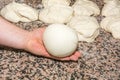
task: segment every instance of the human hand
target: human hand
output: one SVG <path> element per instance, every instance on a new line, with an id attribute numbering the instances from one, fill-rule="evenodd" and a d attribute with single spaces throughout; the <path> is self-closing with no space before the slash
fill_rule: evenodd
<path id="1" fill-rule="evenodd" d="M 51 56 L 46 50 L 43 43 L 42 38 L 43 33 L 45 29 L 46 28 L 40 28 L 36 30 L 29 32 L 20 28 L 15 25 L 10 23 L 4 19 L 0 17 L 0 26 L 1 24 L 0 29 L 0 44 L 5 46 L 12 47 L 18 49 L 23 49 L 32 53 L 36 55 L 38 55 L 54 59 L 61 60 L 74 60 L 74 61 L 78 60 L 79 56 L 80 58 L 80 53 L 78 52 L 76 52 L 72 55 L 68 57 L 63 58 L 59 58 Z M 11 37 L 12 35 L 12 39 Z"/>
<path id="2" fill-rule="evenodd" d="M 73 55 L 63 58 L 61 58 L 55 57 L 49 54 L 45 48 L 45 47 L 42 40 L 43 33 L 45 29 L 46 28 L 40 28 L 31 32 L 30 33 L 31 36 L 29 38 L 25 46 L 26 46 L 25 49 L 26 50 L 36 55 L 44 56 L 45 57 L 55 59 L 57 60 L 68 61 L 70 60 L 77 61 L 80 56 L 80 54 L 77 50 Z"/>

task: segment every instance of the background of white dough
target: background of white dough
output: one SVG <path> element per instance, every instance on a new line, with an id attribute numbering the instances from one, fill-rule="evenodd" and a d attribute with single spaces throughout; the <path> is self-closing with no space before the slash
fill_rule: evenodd
<path id="1" fill-rule="evenodd" d="M 83 16 L 76 16 L 74 17 L 73 17 L 69 23 L 67 25 L 74 29 L 77 33 L 79 38 L 79 41 L 83 41 L 92 42 L 94 38 L 95 39 L 98 35 L 99 31 L 98 28 L 99 30 L 99 25 L 95 17 Z"/>
<path id="2" fill-rule="evenodd" d="M 80 15 L 84 15 L 88 16 L 93 15 L 99 15 L 100 14 L 100 10 L 98 6 L 96 6 L 98 5 L 93 2 L 88 0 L 77 0 L 72 7 L 73 7 L 74 11 L 74 15 L 78 15 L 78 16 Z"/>
<path id="3" fill-rule="evenodd" d="M 48 7 L 54 5 L 60 5 L 69 6 L 71 1 L 69 0 L 42 0 L 42 3 L 44 7 Z"/>
<path id="4" fill-rule="evenodd" d="M 31 7 L 25 4 L 20 3 L 22 4 L 14 2 L 13 2 L 11 3 L 10 3 L 3 8 L 2 7 L 1 14 L 1 15 L 8 20 L 12 22 L 19 22 L 20 21 L 25 22 L 29 22 L 34 21 L 38 19 L 38 11 Z"/>
<path id="5" fill-rule="evenodd" d="M 46 23 L 67 23 L 71 18 L 73 13 L 73 9 L 69 6 L 59 5 L 52 5 L 52 6 L 45 8 L 44 9 L 40 11 L 39 16 L 39 20 L 40 20 Z"/>
<path id="6" fill-rule="evenodd" d="M 100 13 L 100 9 L 98 7 L 94 2 L 87 0 L 77 0 L 73 6 L 69 6 L 70 2 L 70 0 L 43 0 L 42 3 L 44 6 L 48 6 L 46 7 L 45 7 L 38 13 L 38 11 L 25 4 L 21 4 L 17 3 L 14 2 L 7 5 L 1 12 L 7 13 L 6 16 L 3 15 L 5 18 L 13 22 L 17 22 L 21 21 L 24 22 L 28 22 L 33 21 L 38 19 L 38 15 L 40 20 L 46 23 L 67 23 L 71 26 L 74 26 L 74 28 L 77 32 L 78 33 L 79 31 L 79 40 L 82 41 L 92 42 L 97 36 L 99 32 L 98 27 L 99 29 L 99 27 L 98 23 L 96 19 L 92 17 L 89 16 L 92 15 L 98 15 Z M 78 26 L 77 24 L 79 24 L 79 28 Z M 73 14 L 74 11 L 74 16 Z M 84 18 L 83 16 L 84 14 Z M 19 14 L 21 15 L 18 15 Z"/>

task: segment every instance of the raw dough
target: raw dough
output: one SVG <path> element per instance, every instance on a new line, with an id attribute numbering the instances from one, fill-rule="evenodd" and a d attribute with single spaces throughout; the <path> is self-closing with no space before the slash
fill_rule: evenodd
<path id="1" fill-rule="evenodd" d="M 78 35 L 79 41 L 85 41 L 90 42 L 94 41 L 94 40 L 98 35 L 99 31 L 98 28 L 99 30 L 99 25 L 96 19 L 97 18 L 86 16 L 76 16 L 71 19 L 72 20 L 68 23 L 68 27 L 69 26 L 75 30 L 75 32 L 76 30 Z"/>
<path id="2" fill-rule="evenodd" d="M 85 37 L 78 32 L 78 37 L 79 41 L 84 41 L 89 42 L 93 42 L 95 39 L 99 34 L 99 29 L 97 29 L 91 37 Z"/>
<path id="3" fill-rule="evenodd" d="M 104 3 L 107 3 L 111 1 L 117 1 L 115 0 L 103 0 Z"/>
<path id="4" fill-rule="evenodd" d="M 62 5 L 54 5 L 47 8 L 44 8 L 44 9 L 40 11 L 39 16 L 39 20 L 40 20 L 46 23 L 67 23 L 71 18 L 73 13 L 73 9 L 71 7 Z"/>
<path id="5" fill-rule="evenodd" d="M 44 7 L 47 7 L 55 5 L 62 5 L 69 6 L 71 1 L 69 0 L 42 0 L 42 3 Z"/>
<path id="6" fill-rule="evenodd" d="M 85 15 L 90 16 L 91 15 L 95 15 L 95 16 L 100 14 L 100 10 L 98 6 L 93 2 L 88 0 L 77 0 L 72 7 L 73 7 L 74 11 L 74 12 L 75 17 L 77 15 Z"/>
<path id="7" fill-rule="evenodd" d="M 110 0 L 108 1 L 109 0 L 105 1 L 106 3 L 104 6 L 102 10 L 102 16 L 107 16 L 105 17 L 110 16 L 118 16 L 119 15 L 120 17 L 120 1 L 118 0 Z"/>
<path id="8" fill-rule="evenodd" d="M 54 56 L 59 57 L 65 57 L 70 55 L 76 50 L 78 42 L 78 38 L 76 32 L 74 30 L 67 26 L 63 24 L 52 24 L 48 26 L 45 31 L 43 35 L 43 41 L 48 52 Z"/>
<path id="9" fill-rule="evenodd" d="M 19 22 L 20 21 L 25 22 L 29 22 L 34 21 L 38 19 L 38 11 L 29 6 L 25 4 L 15 3 L 17 2 L 14 2 L 10 3 L 4 7 L 1 11 L 1 15 L 8 20 L 12 22 Z"/>
<path id="10" fill-rule="evenodd" d="M 119 39 L 120 39 L 120 16 L 111 16 L 104 18 L 101 22 L 101 27 L 107 31 L 111 33 L 112 33 L 113 37 Z"/>

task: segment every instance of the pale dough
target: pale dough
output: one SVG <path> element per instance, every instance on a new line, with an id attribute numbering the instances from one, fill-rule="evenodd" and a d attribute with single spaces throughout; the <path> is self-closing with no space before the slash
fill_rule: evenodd
<path id="1" fill-rule="evenodd" d="M 71 18 L 73 13 L 73 9 L 71 7 L 62 5 L 55 5 L 45 8 L 44 9 L 40 11 L 39 16 L 39 20 L 40 20 L 46 23 L 67 23 Z"/>
<path id="2" fill-rule="evenodd" d="M 69 6 L 71 1 L 69 0 L 42 0 L 42 3 L 44 7 L 47 7 L 55 5 L 62 5 Z"/>
<path id="3" fill-rule="evenodd" d="M 104 3 L 107 3 L 111 1 L 117 1 L 115 0 L 103 0 Z"/>
<path id="4" fill-rule="evenodd" d="M 79 41 L 84 41 L 89 42 L 93 42 L 95 39 L 99 34 L 99 29 L 97 29 L 91 37 L 85 37 L 78 32 L 77 34 L 78 36 Z"/>
<path id="5" fill-rule="evenodd" d="M 14 2 L 13 2 L 11 3 L 10 3 L 3 8 L 2 8 L 1 12 L 1 16 L 2 16 L 8 20 L 12 22 L 20 22 L 18 21 L 25 22 L 29 22 L 34 21 L 38 19 L 38 11 L 31 7 L 25 4 L 20 3 L 22 4 Z"/>
<path id="6" fill-rule="evenodd" d="M 101 27 L 107 31 L 111 33 L 112 33 L 113 37 L 119 39 L 120 39 L 120 16 L 111 16 L 104 18 L 101 22 Z"/>
<path id="7" fill-rule="evenodd" d="M 110 16 L 118 16 L 119 15 L 120 17 L 120 1 L 118 0 L 106 0 L 108 1 L 104 1 L 106 2 L 102 10 L 102 16 L 107 16 L 105 17 Z"/>
<path id="8" fill-rule="evenodd" d="M 100 14 L 100 10 L 98 6 L 93 2 L 88 0 L 77 0 L 72 7 L 73 7 L 74 11 L 74 15 L 76 16 L 77 15 L 84 15 L 88 16 L 95 15 L 95 16 Z"/>
<path id="9" fill-rule="evenodd" d="M 73 17 L 69 23 L 67 25 L 74 29 L 76 31 L 77 31 L 79 37 L 79 41 L 83 41 L 92 42 L 98 35 L 99 32 L 98 28 L 99 30 L 99 25 L 96 19 L 97 18 L 86 16 L 76 16 L 74 17 Z"/>
<path id="10" fill-rule="evenodd" d="M 48 52 L 54 56 L 60 57 L 64 57 L 69 56 L 74 53 L 77 47 L 78 43 L 78 39 L 77 35 L 75 31 L 69 27 L 63 24 L 52 24 L 48 26 L 45 31 L 43 35 L 43 41 L 46 48 Z"/>

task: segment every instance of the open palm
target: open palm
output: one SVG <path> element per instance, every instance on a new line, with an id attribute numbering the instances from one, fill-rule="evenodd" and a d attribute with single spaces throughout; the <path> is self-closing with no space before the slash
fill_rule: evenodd
<path id="1" fill-rule="evenodd" d="M 59 60 L 66 61 L 67 60 L 71 60 L 75 61 L 78 60 L 79 56 L 80 58 L 80 54 L 77 50 L 73 55 L 63 58 L 61 58 L 55 57 L 49 54 L 45 48 L 42 40 L 42 36 L 45 29 L 46 28 L 40 28 L 36 30 L 32 31 L 34 32 L 30 32 L 31 34 L 31 36 L 29 40 L 26 45 L 26 47 L 27 45 L 26 50 L 36 55 L 44 56 L 45 57 L 54 59 Z"/>

